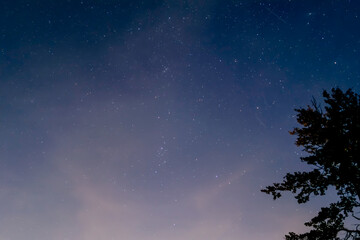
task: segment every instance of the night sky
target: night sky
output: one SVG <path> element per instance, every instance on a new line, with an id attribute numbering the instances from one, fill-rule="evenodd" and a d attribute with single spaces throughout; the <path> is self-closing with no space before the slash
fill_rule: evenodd
<path id="1" fill-rule="evenodd" d="M 303 222 L 316 215 L 316 210 L 331 199 L 328 195 L 301 206 L 289 194 L 276 201 L 259 190 L 280 180 L 285 173 L 308 168 L 298 159 L 304 152 L 294 145 L 295 138 L 287 132 L 297 125 L 294 109 L 309 104 L 313 96 L 321 100 L 321 91 L 332 87 L 360 89 L 360 2 L 355 0 L 274 0 L 270 1 L 246 0 L 131 1 L 43 0 L 20 1 L 1 0 L 0 8 L 0 240 L 191 240 L 279 240 L 289 231 L 304 232 Z"/>

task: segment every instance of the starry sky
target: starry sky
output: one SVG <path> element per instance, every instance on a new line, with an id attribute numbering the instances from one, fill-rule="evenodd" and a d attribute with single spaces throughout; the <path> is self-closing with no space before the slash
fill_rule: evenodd
<path id="1" fill-rule="evenodd" d="M 0 7 L 0 240 L 7 240 L 156 240 L 195 240 L 282 239 L 285 232 L 304 232 L 303 222 L 315 215 L 317 209 L 335 196 L 320 198 L 300 206 L 289 194 L 276 201 L 259 190 L 281 179 L 285 173 L 308 168 L 298 161 L 303 152 L 294 145 L 295 138 L 287 132 L 297 125 L 294 109 L 309 104 L 312 96 L 321 99 L 321 90 L 334 87 L 360 89 L 360 1 L 351 0 L 263 0 L 224 1 L 220 0 L 146 0 L 142 1 L 124 0 L 53 0 L 10 1 L 2 0 Z"/>

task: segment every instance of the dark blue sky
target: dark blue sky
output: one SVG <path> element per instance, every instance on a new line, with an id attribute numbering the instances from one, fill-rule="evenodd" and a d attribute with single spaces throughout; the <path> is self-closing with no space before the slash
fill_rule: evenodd
<path id="1" fill-rule="evenodd" d="M 294 144 L 295 139 L 287 132 L 297 125 L 294 109 L 309 104 L 312 96 L 320 99 L 322 90 L 337 87 L 359 91 L 360 5 L 357 1 L 256 1 L 32 1 L 1 1 L 0 6 L 0 201 L 0 239 L 66 239 L 87 240 L 110 239 L 144 240 L 163 239 L 225 240 L 246 239 L 279 239 L 289 231 L 303 231 L 302 223 L 313 216 L 317 207 L 327 202 L 325 198 L 316 199 L 313 204 L 299 205 L 289 195 L 276 202 L 260 192 L 261 188 L 281 179 L 286 172 L 304 169 L 298 157 L 303 153 Z"/>

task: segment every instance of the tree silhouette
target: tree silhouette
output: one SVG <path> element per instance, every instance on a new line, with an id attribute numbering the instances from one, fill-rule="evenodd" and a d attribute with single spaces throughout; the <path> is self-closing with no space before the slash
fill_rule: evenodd
<path id="1" fill-rule="evenodd" d="M 302 146 L 307 155 L 299 159 L 313 167 L 311 171 L 289 173 L 285 175 L 282 183 L 275 183 L 260 191 L 273 195 L 274 200 L 280 197 L 282 192 L 288 191 L 294 194 L 299 204 L 308 202 L 312 196 L 325 195 L 328 189 L 334 189 L 338 196 L 338 201 L 333 203 L 326 207 L 321 208 L 317 215 L 304 225 L 312 228 L 308 233 L 296 234 L 291 232 L 284 237 L 288 240 L 321 240 L 360 239 L 360 218 L 359 214 L 360 200 L 360 96 L 350 89 L 344 92 L 338 88 L 333 88 L 330 93 L 324 90 L 323 95 L 326 106 L 324 112 L 313 98 L 311 107 L 296 109 L 298 122 L 303 127 L 294 129 L 290 134 L 297 136 L 296 145 Z"/>

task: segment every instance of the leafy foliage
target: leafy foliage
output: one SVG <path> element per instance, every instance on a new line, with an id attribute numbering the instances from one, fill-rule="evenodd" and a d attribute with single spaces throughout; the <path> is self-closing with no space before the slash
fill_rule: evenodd
<path id="1" fill-rule="evenodd" d="M 297 136 L 296 145 L 302 146 L 307 156 L 301 157 L 301 161 L 313 166 L 313 170 L 309 172 L 298 172 L 286 174 L 282 183 L 275 183 L 260 191 L 273 195 L 274 200 L 281 197 L 282 192 L 288 191 L 294 194 L 299 204 L 308 202 L 311 196 L 318 195 L 325 195 L 329 187 L 334 187 L 339 198 L 338 202 L 332 203 L 326 207 L 321 208 L 317 215 L 304 225 L 312 228 L 309 232 L 302 234 L 289 233 L 285 238 L 289 240 L 323 240 L 360 239 L 360 219 L 357 215 L 360 205 L 360 96 L 350 89 L 344 92 L 337 87 L 330 92 L 324 91 L 323 96 L 326 104 L 324 112 L 313 98 L 311 107 L 296 109 L 298 122 L 303 127 L 294 129 L 290 134 Z M 354 228 L 348 228 L 344 222 L 349 219 L 355 223 Z"/>

